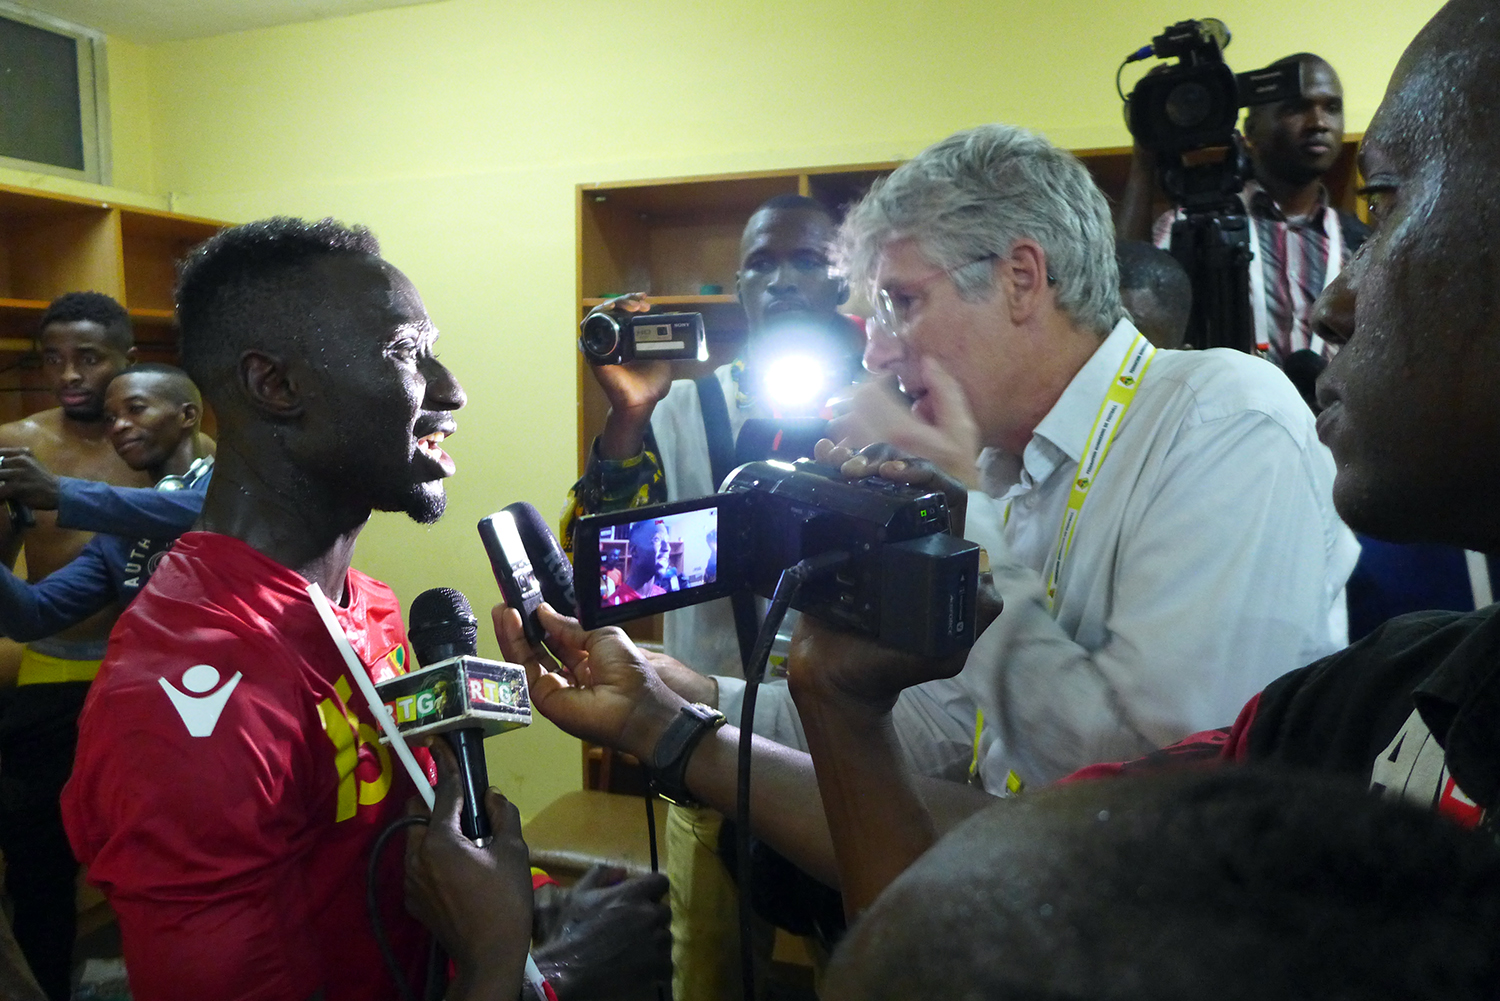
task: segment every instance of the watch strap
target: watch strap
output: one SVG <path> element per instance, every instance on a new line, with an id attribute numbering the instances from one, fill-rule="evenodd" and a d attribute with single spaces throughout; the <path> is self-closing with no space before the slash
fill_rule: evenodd
<path id="1" fill-rule="evenodd" d="M 647 764 L 651 775 L 651 788 L 655 794 L 672 803 L 685 806 L 699 805 L 686 788 L 685 775 L 691 752 L 705 735 L 722 727 L 727 719 L 721 712 L 700 703 L 690 703 L 682 706 L 679 713 L 659 739 Z"/>

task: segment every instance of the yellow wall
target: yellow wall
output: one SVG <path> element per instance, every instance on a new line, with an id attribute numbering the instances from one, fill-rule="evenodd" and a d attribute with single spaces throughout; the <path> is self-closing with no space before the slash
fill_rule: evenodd
<path id="1" fill-rule="evenodd" d="M 954 130 L 983 121 L 1010 120 L 1040 128 L 1061 144 L 1079 147 L 1127 143 L 1112 85 L 1117 60 L 1187 10 L 1166 0 L 1015 2 L 1008 0 L 738 2 L 585 0 L 566 2 L 453 0 L 443 3 L 141 49 L 115 46 L 117 176 L 193 214 L 242 220 L 275 213 L 337 217 L 372 225 L 393 261 L 412 276 L 444 334 L 439 351 L 471 393 L 452 451 L 460 465 L 447 518 L 431 529 L 379 516 L 360 542 L 358 564 L 393 584 L 405 602 L 430 585 L 457 585 L 482 605 L 496 593 L 473 529 L 478 517 L 520 498 L 553 515 L 574 475 L 574 185 L 583 182 L 900 158 Z M 1219 0 L 1213 11 L 1233 27 L 1232 65 L 1248 70 L 1296 49 L 1315 48 L 1345 77 L 1351 130 L 1365 126 L 1402 48 L 1439 3 L 1414 0 L 1372 5 L 1354 0 Z M 577 745 L 542 724 L 491 743 L 492 777 L 529 814 L 578 781 Z M 1311 11 L 1328 32 L 1322 41 L 1291 32 Z"/>

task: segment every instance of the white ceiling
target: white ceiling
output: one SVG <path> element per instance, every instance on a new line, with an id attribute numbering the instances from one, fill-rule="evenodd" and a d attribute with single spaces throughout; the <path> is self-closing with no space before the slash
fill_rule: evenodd
<path id="1" fill-rule="evenodd" d="M 343 16 L 374 10 L 408 6 L 437 0 L 10 0 L 20 6 L 141 44 L 210 36 L 258 28 Z"/>

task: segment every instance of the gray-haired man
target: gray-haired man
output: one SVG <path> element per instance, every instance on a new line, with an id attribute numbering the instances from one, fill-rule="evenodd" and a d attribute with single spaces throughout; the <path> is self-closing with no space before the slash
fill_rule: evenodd
<path id="1" fill-rule="evenodd" d="M 1109 208 L 1079 161 L 1026 130 L 995 124 L 954 135 L 905 164 L 851 213 L 843 234 L 850 274 L 872 292 L 883 347 L 906 396 L 872 385 L 861 392 L 843 444 L 820 451 L 825 461 L 847 461 L 845 473 L 945 484 L 956 508 L 967 506 L 967 535 L 986 546 L 1006 611 L 984 630 L 955 681 L 933 683 L 969 696 L 983 714 L 977 772 L 988 792 L 1051 781 L 1085 764 L 1160 746 L 1231 716 L 1257 688 L 1291 668 L 1343 646 L 1341 591 L 1357 550 L 1331 508 L 1332 463 L 1318 446 L 1308 409 L 1274 367 L 1235 352 L 1156 352 L 1123 316 Z M 631 697 L 616 704 L 575 688 L 534 687 L 537 708 L 568 730 L 649 758 L 681 703 L 633 676 L 643 669 L 625 642 L 590 650 L 594 687 L 619 686 Z M 811 768 L 796 752 L 766 747 L 755 796 L 760 836 L 816 873 L 835 878 L 823 819 L 785 808 L 809 799 Z M 878 649 L 808 622 L 792 650 L 792 687 L 863 671 L 872 685 L 886 676 Z M 843 839 L 839 864 L 850 905 L 860 906 L 921 848 L 874 838 L 859 846 Z M 726 726 L 696 744 L 685 776 L 692 793 L 722 809 L 733 805 L 733 729 Z M 884 751 L 892 729 L 882 715 L 851 732 L 825 733 L 828 713 L 801 716 L 814 757 L 832 741 L 869 745 L 873 760 Z M 847 797 L 825 805 L 835 827 L 847 825 L 845 811 L 880 802 L 891 772 L 841 776 Z M 768 694 L 756 731 L 791 744 L 801 736 L 790 700 Z M 502 618 L 502 642 L 512 660 L 529 654 Z M 667 682 L 698 698 L 691 679 L 672 672 Z M 948 800 L 960 805 L 966 797 L 948 782 Z M 879 442 L 868 454 L 851 456 L 850 448 Z M 566 630 L 557 643 L 584 642 Z"/>

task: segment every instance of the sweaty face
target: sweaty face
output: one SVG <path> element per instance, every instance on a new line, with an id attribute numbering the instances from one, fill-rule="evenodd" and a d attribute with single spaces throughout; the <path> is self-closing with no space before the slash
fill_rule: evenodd
<path id="1" fill-rule="evenodd" d="M 642 564 L 654 567 L 654 576 L 660 576 L 670 568 L 670 539 L 666 527 L 658 525 L 649 534 L 638 534 L 633 537 L 632 542 L 633 551 L 632 558 Z"/>
<path id="2" fill-rule="evenodd" d="M 356 506 L 403 512 L 424 525 L 441 517 L 446 501 L 443 482 L 456 468 L 440 443 L 457 428 L 451 413 L 467 402 L 461 386 L 433 354 L 437 334 L 414 287 L 402 273 L 382 261 L 338 255 L 316 262 L 334 311 L 324 342 L 307 346 L 311 371 L 308 410 L 300 449 L 302 466 Z"/>
<path id="3" fill-rule="evenodd" d="M 1255 112 L 1247 120 L 1247 137 L 1253 147 L 1258 170 L 1281 180 L 1299 185 L 1313 181 L 1331 169 L 1341 150 L 1344 134 L 1343 92 L 1336 73 L 1326 63 L 1316 62 L 1302 65 L 1303 93 L 1301 97 L 1275 104 Z"/>
<path id="4" fill-rule="evenodd" d="M 1361 159 L 1376 231 L 1319 301 L 1315 319 L 1325 339 L 1346 343 L 1318 381 L 1319 435 L 1332 450 L 1338 467 L 1334 490 L 1336 506 L 1351 527 L 1394 541 L 1429 540 L 1491 550 L 1500 540 L 1500 521 L 1493 515 L 1500 476 L 1500 259 L 1496 235 L 1500 220 L 1500 185 L 1495 174 L 1494 109 L 1500 98 L 1492 22 L 1481 29 L 1450 4 L 1408 49 L 1362 144 Z"/>
<path id="5" fill-rule="evenodd" d="M 158 374 L 136 374 L 127 372 L 114 379 L 108 386 L 103 411 L 104 420 L 108 423 L 110 440 L 116 451 L 131 468 L 137 471 L 158 468 L 165 463 L 186 436 L 192 433 L 194 413 L 163 391 L 163 378 Z"/>
<path id="6" fill-rule="evenodd" d="M 801 316 L 822 319 L 834 313 L 845 296 L 845 286 L 831 266 L 830 252 L 835 236 L 835 226 L 825 214 L 804 209 L 763 210 L 751 218 L 741 242 L 741 264 L 737 282 L 738 294 L 752 334 L 771 321 L 779 323 Z"/>
<path id="7" fill-rule="evenodd" d="M 102 418 L 106 386 L 131 363 L 129 355 L 114 342 L 102 325 L 91 321 L 51 322 L 41 333 L 39 339 L 45 376 L 66 417 L 75 420 L 92 422 Z"/>

